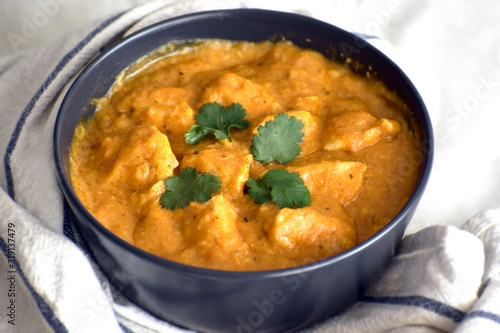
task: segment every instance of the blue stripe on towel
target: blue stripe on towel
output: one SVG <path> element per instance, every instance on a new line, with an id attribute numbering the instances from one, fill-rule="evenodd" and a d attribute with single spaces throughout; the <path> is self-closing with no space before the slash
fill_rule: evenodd
<path id="1" fill-rule="evenodd" d="M 121 323 L 119 323 L 120 328 L 122 329 L 124 333 L 133 333 L 133 331 L 128 328 L 128 327 Z"/>
<path id="2" fill-rule="evenodd" d="M 467 315 L 466 319 L 473 318 L 481 318 L 490 320 L 500 325 L 500 314 L 490 313 L 492 312 L 480 311 L 473 311 L 468 314 Z"/>
<path id="3" fill-rule="evenodd" d="M 466 313 L 453 307 L 432 299 L 420 296 L 383 297 L 377 297 L 366 296 L 360 299 L 360 301 L 368 303 L 375 303 L 408 306 L 416 306 L 450 319 L 458 323 L 471 318 L 480 318 L 489 320 L 500 325 L 500 315 L 491 312 L 483 311 L 473 311 L 469 313 Z"/>
<path id="4" fill-rule="evenodd" d="M 71 50 L 66 54 L 63 57 L 30 100 L 23 111 L 20 118 L 17 123 L 6 150 L 4 157 L 4 163 L 7 186 L 7 192 L 12 199 L 15 199 L 14 181 L 13 178 L 11 164 L 11 157 L 15 149 L 19 137 L 28 117 L 29 117 L 37 102 L 53 81 L 57 76 L 74 57 L 80 51 L 100 32 L 124 14 L 120 13 L 105 21 L 92 31 Z"/>
<path id="5" fill-rule="evenodd" d="M 30 100 L 23 111 L 17 123 L 8 145 L 4 157 L 4 161 L 8 195 L 15 200 L 14 182 L 11 165 L 11 157 L 14 151 L 23 128 L 27 120 L 34 108 L 37 102 L 56 77 L 64 68 L 96 35 L 122 16 L 124 11 L 110 18 L 103 22 L 75 46 L 72 50 L 65 54 L 37 91 Z M 23 281 L 36 303 L 42 315 L 50 326 L 58 333 L 69 332 L 64 325 L 57 317 L 45 301 L 34 289 L 26 278 L 16 261 L 16 271 Z M 0 246 L 6 257 L 8 252 L 4 241 L 0 236 Z"/>
<path id="6" fill-rule="evenodd" d="M 362 302 L 373 303 L 389 304 L 393 305 L 414 306 L 419 307 L 437 314 L 450 319 L 456 322 L 461 322 L 464 318 L 466 314 L 462 311 L 438 301 L 424 297 L 420 296 L 412 296 L 390 297 L 372 297 L 366 296 L 361 299 Z"/>

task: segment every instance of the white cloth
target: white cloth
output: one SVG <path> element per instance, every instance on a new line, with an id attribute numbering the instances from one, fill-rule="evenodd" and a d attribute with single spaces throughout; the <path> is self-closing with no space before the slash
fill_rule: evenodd
<path id="1" fill-rule="evenodd" d="M 368 290 L 360 301 L 341 314 L 319 325 L 314 332 L 475 332 L 500 332 L 500 209 L 484 211 L 467 222 L 462 229 L 451 226 L 438 226 L 428 227 L 416 233 L 405 236 L 401 245 L 390 266 L 380 281 Z"/>
<path id="2" fill-rule="evenodd" d="M 16 54 L 0 59 L 0 151 L 4 152 L 0 172 L 0 246 L 2 253 L 0 261 L 0 332 L 178 332 L 184 330 L 156 318 L 132 304 L 111 286 L 82 244 L 78 233 L 71 228 L 64 213 L 67 208 L 57 184 L 53 160 L 52 143 L 53 127 L 59 106 L 69 85 L 84 65 L 112 40 L 162 19 L 192 11 L 245 6 L 245 2 L 192 0 L 150 2 L 107 19 L 73 30 L 39 49 Z M 433 226 L 407 236 L 385 275 L 360 301 L 340 315 L 307 330 L 317 332 L 432 332 L 436 331 L 483 332 L 500 332 L 500 210 L 490 210 L 472 219 L 461 229 L 451 226 Z"/>

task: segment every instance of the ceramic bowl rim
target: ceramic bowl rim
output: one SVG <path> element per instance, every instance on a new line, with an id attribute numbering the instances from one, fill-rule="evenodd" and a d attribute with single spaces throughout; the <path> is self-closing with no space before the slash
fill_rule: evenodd
<path id="1" fill-rule="evenodd" d="M 237 14 L 242 11 L 247 12 L 251 11 L 260 12 L 275 13 L 279 15 L 303 16 L 299 14 L 259 9 L 244 9 L 228 9 L 197 12 L 174 17 L 164 20 L 143 28 L 121 39 L 96 56 L 81 72 L 71 85 L 64 98 L 58 111 L 53 139 L 56 170 L 60 186 L 71 207 L 84 216 L 85 223 L 89 223 L 116 245 L 149 262 L 193 276 L 198 276 L 206 279 L 229 280 L 257 280 L 298 274 L 313 271 L 347 259 L 361 252 L 380 239 L 398 224 L 413 206 L 419 202 L 429 179 L 432 166 L 434 153 L 432 124 L 426 107 L 419 93 L 408 77 L 385 55 L 373 46 L 369 45 L 367 47 L 385 62 L 389 64 L 406 83 L 419 104 L 420 108 L 419 112 L 425 128 L 421 129 L 427 134 L 425 152 L 425 163 L 422 169 L 419 181 L 409 200 L 396 216 L 380 230 L 368 239 L 341 253 L 316 262 L 300 266 L 275 270 L 253 271 L 228 271 L 211 269 L 192 266 L 159 257 L 128 243 L 114 234 L 97 221 L 83 205 L 76 195 L 64 167 L 65 163 L 62 159 L 63 153 L 59 144 L 62 130 L 61 119 L 64 113 L 69 111 L 65 109 L 68 98 L 85 75 L 99 65 L 100 61 L 106 57 L 118 52 L 123 45 L 150 33 L 159 28 L 166 25 L 207 15 L 222 14 L 229 12 Z M 356 37 L 355 35 L 330 24 L 329 25 L 333 28 Z M 306 17 L 305 19 L 325 23 L 314 18 Z"/>

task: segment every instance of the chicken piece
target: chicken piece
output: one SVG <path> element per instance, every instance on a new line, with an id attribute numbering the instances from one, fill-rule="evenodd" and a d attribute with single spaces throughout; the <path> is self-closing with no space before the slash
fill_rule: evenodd
<path id="1" fill-rule="evenodd" d="M 144 250 L 160 257 L 169 258 L 177 254 L 183 249 L 184 239 L 180 226 L 176 221 L 182 217 L 183 211 L 178 209 L 176 210 L 170 210 L 163 208 L 158 200 L 150 205 L 147 216 L 136 224 L 133 235 L 134 245 Z"/>
<path id="2" fill-rule="evenodd" d="M 401 131 L 401 125 L 397 121 L 384 118 L 378 119 L 367 112 L 361 111 L 355 111 L 342 114 L 326 120 L 325 129 L 322 135 L 322 146 L 325 150 L 336 151 L 350 151 L 354 152 L 375 144 L 383 139 L 392 140 L 397 133 Z"/>
<path id="3" fill-rule="evenodd" d="M 216 82 L 206 88 L 199 101 L 199 107 L 205 104 L 215 102 L 227 107 L 234 103 L 240 103 L 247 112 L 246 120 L 250 121 L 270 112 L 277 112 L 282 109 L 278 102 L 256 83 L 233 73 L 226 73 L 219 78 Z"/>
<path id="4" fill-rule="evenodd" d="M 216 195 L 212 199 L 205 203 L 192 202 L 186 209 L 185 224 L 183 231 L 184 238 L 187 245 L 181 256 L 186 262 L 201 262 L 203 267 L 209 263 L 218 267 L 211 267 L 212 268 L 224 269 L 225 264 L 233 268 L 249 260 L 248 254 L 249 250 L 248 246 L 244 241 L 238 229 L 237 224 L 239 219 L 235 212 L 235 207 L 221 195 Z"/>
<path id="5" fill-rule="evenodd" d="M 295 172 L 299 173 L 310 193 L 312 198 L 329 196 L 332 200 L 336 200 L 345 205 L 355 198 L 361 190 L 367 167 L 364 163 L 349 161 L 323 161 L 301 166 L 288 166 L 284 168 L 290 172 Z"/>
<path id="6" fill-rule="evenodd" d="M 293 90 L 296 96 L 318 96 L 324 93 L 325 90 L 330 92 L 331 82 L 328 75 L 328 68 L 324 58 L 319 54 L 311 50 L 304 50 L 299 53 L 288 74 L 288 79 Z M 314 72 L 314 76 L 310 74 Z"/>
<path id="7" fill-rule="evenodd" d="M 317 96 L 299 96 L 294 98 L 291 102 L 291 108 L 299 110 L 304 110 L 314 115 L 318 115 L 319 114 L 322 107 L 322 103 L 320 98 Z"/>
<path id="8" fill-rule="evenodd" d="M 357 233 L 353 219 L 347 215 L 340 203 L 332 201 L 327 208 L 316 205 L 308 207 L 293 209 L 285 208 L 280 210 L 271 223 L 268 223 L 266 227 L 270 241 L 279 247 L 286 256 L 296 259 L 305 259 L 310 258 L 314 261 L 334 255 L 346 250 L 356 244 L 357 240 Z"/>
<path id="9" fill-rule="evenodd" d="M 214 144 L 200 144 L 187 151 L 181 163 L 181 169 L 189 167 L 193 167 L 200 173 L 207 173 L 217 176 L 222 183 L 222 187 L 221 191 L 226 197 L 231 198 L 237 197 L 243 195 L 243 190 L 245 183 L 248 178 L 250 166 L 252 162 L 252 154 L 245 152 L 249 148 L 239 147 L 236 142 L 230 143 L 226 141 L 220 141 Z"/>
<path id="10" fill-rule="evenodd" d="M 173 170 L 178 166 L 178 162 L 171 149 L 168 138 L 155 127 L 150 125 L 142 125 L 133 130 L 127 138 L 124 145 L 117 155 L 110 172 L 105 180 L 133 189 L 137 191 L 143 190 L 164 179 L 173 175 Z"/>
<path id="11" fill-rule="evenodd" d="M 118 110 L 131 110 L 131 117 L 136 123 L 141 124 L 153 125 L 169 137 L 172 150 L 178 159 L 182 158 L 183 153 L 189 146 L 184 139 L 184 135 L 195 122 L 195 114 L 188 102 L 186 92 L 183 88 L 169 87 L 154 88 L 148 87 L 135 90 L 119 102 L 117 106 Z"/>

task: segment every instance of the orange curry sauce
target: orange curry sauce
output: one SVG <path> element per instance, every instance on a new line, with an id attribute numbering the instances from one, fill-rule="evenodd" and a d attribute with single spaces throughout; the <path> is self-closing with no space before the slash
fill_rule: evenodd
<path id="1" fill-rule="evenodd" d="M 329 60 L 315 51 L 301 49 L 288 42 L 265 42 L 257 43 L 208 40 L 193 44 L 152 61 L 145 61 L 130 75 L 121 75 L 110 92 L 97 102 L 98 110 L 90 119 L 81 122 L 76 129 L 70 153 L 71 177 L 75 191 L 87 209 L 108 229 L 129 243 L 158 256 L 190 265 L 214 269 L 239 271 L 279 269 L 306 264 L 340 253 L 366 239 L 386 225 L 405 205 L 415 188 L 422 166 L 411 156 L 421 151 L 418 139 L 408 124 L 410 112 L 400 99 L 375 80 L 355 74 L 346 66 Z M 250 149 L 252 138 L 258 127 L 283 112 L 300 119 L 305 126 L 300 156 L 285 166 L 275 162 L 265 165 L 253 159 Z M 311 193 L 311 206 L 302 208 L 280 208 L 272 202 L 261 205 L 255 203 L 245 191 L 247 177 L 260 178 L 272 167 L 299 173 Z M 230 139 L 217 140 L 212 134 L 195 145 L 186 144 L 184 135 L 195 122 L 195 116 L 202 105 L 213 102 L 226 106 L 239 102 L 246 110 L 249 127 L 245 130 L 232 130 Z M 171 210 L 161 207 L 159 199 L 165 190 L 164 179 L 177 174 L 185 167 L 193 167 L 200 173 L 216 174 L 223 186 L 205 203 L 191 202 L 186 208 Z"/>

